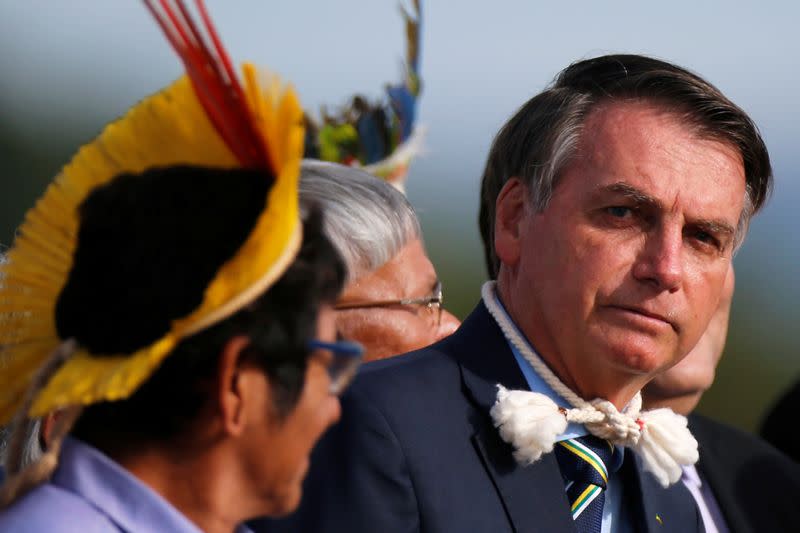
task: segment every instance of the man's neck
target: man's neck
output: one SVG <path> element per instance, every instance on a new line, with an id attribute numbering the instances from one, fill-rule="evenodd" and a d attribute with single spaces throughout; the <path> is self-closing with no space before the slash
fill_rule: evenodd
<path id="1" fill-rule="evenodd" d="M 125 456 L 114 459 L 141 481 L 157 493 L 202 530 L 207 533 L 232 533 L 245 516 L 236 516 L 242 501 L 236 501 L 237 490 L 229 490 L 235 483 L 225 469 L 220 467 L 220 462 L 211 454 L 182 449 L 179 453 L 164 450 L 156 446 L 151 446 Z"/>

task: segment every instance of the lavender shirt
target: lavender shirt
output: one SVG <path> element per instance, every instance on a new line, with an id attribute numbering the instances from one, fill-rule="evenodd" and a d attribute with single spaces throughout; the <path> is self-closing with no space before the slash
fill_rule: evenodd
<path id="1" fill-rule="evenodd" d="M 76 439 L 66 438 L 63 444 L 58 467 L 50 482 L 40 486 L 18 500 L 10 507 L 0 512 L 0 530 L 4 533 L 31 533 L 35 532 L 68 533 L 202 533 L 200 529 L 160 496 L 119 465 L 94 448 Z M 244 525 L 237 527 L 235 533 L 251 533 Z"/>

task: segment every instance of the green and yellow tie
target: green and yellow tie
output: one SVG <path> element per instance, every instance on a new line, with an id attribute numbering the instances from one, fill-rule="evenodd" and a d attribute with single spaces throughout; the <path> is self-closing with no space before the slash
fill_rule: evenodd
<path id="1" fill-rule="evenodd" d="M 607 465 L 611 463 L 615 447 L 607 441 L 591 435 L 558 442 L 555 447 L 555 453 L 566 484 L 566 492 L 573 520 L 579 533 L 600 533 L 602 524 L 604 496 L 609 474 Z"/>

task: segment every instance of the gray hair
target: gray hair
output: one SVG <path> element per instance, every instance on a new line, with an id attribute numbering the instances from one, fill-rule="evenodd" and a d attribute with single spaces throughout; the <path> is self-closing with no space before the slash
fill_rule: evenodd
<path id="1" fill-rule="evenodd" d="M 574 156 L 586 118 L 600 103 L 612 101 L 643 100 L 660 104 L 678 116 L 699 135 L 735 147 L 742 157 L 746 183 L 746 199 L 736 233 L 735 244 L 738 249 L 746 234 L 750 219 L 764 204 L 772 188 L 772 171 L 768 152 L 757 128 L 748 115 L 710 83 L 685 69 L 661 60 L 637 55 L 609 55 L 577 62 L 563 70 L 549 87 L 526 102 L 498 133 L 491 148 L 482 179 L 479 222 L 489 276 L 495 278 L 500 264 L 493 246 L 495 203 L 501 189 L 511 177 L 517 177 L 529 188 L 533 207 L 539 212 L 546 208 L 561 172 Z"/>
<path id="2" fill-rule="evenodd" d="M 41 420 L 36 418 L 28 427 L 25 436 L 22 452 L 20 468 L 24 468 L 38 461 L 43 454 L 43 450 L 40 442 L 41 424 Z M 7 467 L 7 464 L 11 434 L 11 425 L 0 427 L 0 466 Z"/>
<path id="3" fill-rule="evenodd" d="M 301 168 L 300 193 L 301 215 L 305 218 L 310 208 L 317 204 L 323 211 L 325 233 L 345 262 L 348 272 L 348 281 L 352 281 L 379 268 L 394 257 L 407 244 L 421 235 L 420 225 L 414 210 L 404 195 L 388 183 L 361 170 L 338 164 L 304 159 Z"/>

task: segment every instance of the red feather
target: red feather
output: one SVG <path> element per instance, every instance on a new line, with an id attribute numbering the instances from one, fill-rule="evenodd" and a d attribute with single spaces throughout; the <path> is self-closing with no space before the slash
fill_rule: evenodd
<path id="1" fill-rule="evenodd" d="M 143 0 L 170 43 L 183 62 L 196 94 L 214 127 L 243 166 L 247 168 L 266 168 L 275 176 L 277 170 L 271 164 L 264 142 L 247 105 L 246 99 L 229 57 L 219 38 L 202 0 L 195 0 L 206 34 L 213 46 L 207 45 L 207 40 L 199 30 L 183 0 L 159 0 L 161 11 L 156 5 L 156 0 Z"/>

